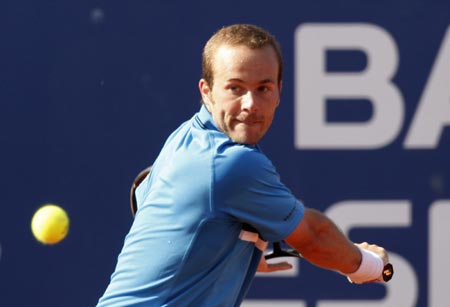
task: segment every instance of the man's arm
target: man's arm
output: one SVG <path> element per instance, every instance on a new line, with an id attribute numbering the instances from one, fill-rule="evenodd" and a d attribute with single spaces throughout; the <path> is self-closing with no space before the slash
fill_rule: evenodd
<path id="1" fill-rule="evenodd" d="M 304 217 L 295 229 L 284 241 L 301 253 L 304 258 L 313 264 L 320 267 L 341 272 L 346 275 L 358 271 L 361 265 L 363 258 L 361 249 L 372 252 L 379 256 L 382 260 L 383 266 L 388 263 L 388 256 L 386 251 L 381 247 L 364 243 L 356 245 L 347 238 L 338 228 L 333 221 L 318 211 L 309 208 L 305 208 Z M 370 255 L 365 253 L 366 260 L 370 262 Z"/>

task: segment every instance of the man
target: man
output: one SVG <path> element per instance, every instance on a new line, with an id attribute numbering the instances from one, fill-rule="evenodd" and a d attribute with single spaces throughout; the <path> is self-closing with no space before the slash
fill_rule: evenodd
<path id="1" fill-rule="evenodd" d="M 302 254 L 305 259 L 318 266 L 340 272 L 356 283 L 375 281 L 381 276 L 384 264 L 388 263 L 388 255 L 383 248 L 365 243 L 356 245 L 349 241 L 327 217 L 317 211 L 304 207 L 281 181 L 273 165 L 257 145 L 269 128 L 280 101 L 283 65 L 280 48 L 275 38 L 261 28 L 252 25 L 238 24 L 223 28 L 213 35 L 204 48 L 203 59 L 203 75 L 198 84 L 203 103 L 199 112 L 177 129 L 167 140 L 150 173 L 136 189 L 137 212 L 109 285 L 97 306 L 239 306 L 246 294 L 268 242 L 285 241 Z M 260 270 L 272 270 L 263 260 Z"/>

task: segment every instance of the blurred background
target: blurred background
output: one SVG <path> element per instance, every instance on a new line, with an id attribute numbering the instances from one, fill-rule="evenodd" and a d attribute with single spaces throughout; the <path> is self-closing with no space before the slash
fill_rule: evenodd
<path id="1" fill-rule="evenodd" d="M 390 250 L 396 271 L 394 279 L 387 285 L 350 285 L 341 275 L 316 268 L 304 261 L 294 262 L 295 270 L 286 274 L 258 275 L 245 302 L 246 306 L 320 307 L 355 306 L 423 306 L 438 307 L 447 306 L 450 296 L 446 283 L 450 270 L 449 220 L 450 216 L 450 31 L 450 2 L 437 0 L 357 1 L 297 1 L 289 3 L 260 0 L 215 2 L 170 0 L 98 1 L 3 0 L 0 4 L 0 207 L 0 306 L 94 306 L 108 284 L 125 236 L 132 222 L 129 205 L 129 187 L 140 170 L 153 163 L 167 136 L 181 123 L 198 111 L 200 97 L 197 87 L 201 72 L 201 54 L 204 43 L 220 27 L 234 23 L 254 23 L 267 29 L 278 38 L 284 53 L 285 67 L 282 99 L 272 128 L 260 145 L 272 160 L 286 185 L 308 206 L 321 210 L 333 217 L 352 240 L 378 243 Z M 71 228 L 66 239 L 55 246 L 44 246 L 36 241 L 30 232 L 30 222 L 35 211 L 44 203 L 56 203 L 65 209 L 71 218 Z"/>

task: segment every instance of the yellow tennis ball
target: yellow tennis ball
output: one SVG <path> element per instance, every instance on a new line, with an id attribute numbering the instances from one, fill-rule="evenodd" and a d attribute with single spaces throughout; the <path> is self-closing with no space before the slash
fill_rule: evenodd
<path id="1" fill-rule="evenodd" d="M 65 238 L 68 232 L 69 228 L 69 218 L 65 210 L 58 206 L 53 204 L 46 204 L 41 207 L 37 210 L 33 216 L 31 223 L 31 229 L 33 234 L 38 241 L 44 244 L 55 244 L 59 242 Z"/>

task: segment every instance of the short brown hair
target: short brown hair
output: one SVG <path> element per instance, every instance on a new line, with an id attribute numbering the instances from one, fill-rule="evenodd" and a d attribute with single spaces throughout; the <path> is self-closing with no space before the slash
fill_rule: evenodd
<path id="1" fill-rule="evenodd" d="M 253 49 L 257 49 L 265 47 L 267 45 L 271 46 L 274 50 L 279 64 L 278 83 L 280 83 L 282 79 L 283 67 L 283 62 L 281 48 L 274 36 L 265 30 L 257 26 L 249 24 L 234 24 L 220 29 L 209 39 L 204 48 L 202 59 L 202 77 L 212 88 L 214 80 L 213 64 L 214 56 L 218 48 L 222 45 L 232 45 L 230 46 L 243 45 Z"/>

